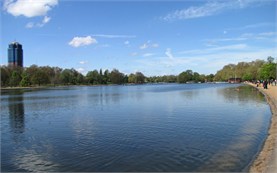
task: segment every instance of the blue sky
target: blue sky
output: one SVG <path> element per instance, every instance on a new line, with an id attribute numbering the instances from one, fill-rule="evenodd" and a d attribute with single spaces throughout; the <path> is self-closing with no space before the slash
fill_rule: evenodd
<path id="1" fill-rule="evenodd" d="M 268 0 L 225 0 L 196 1 L 180 0 L 176 1 L 164 0 L 140 1 L 136 0 L 106 0 L 102 1 L 92 0 L 3 0 L 1 4 L 1 64 L 7 64 L 7 48 L 9 43 L 16 40 L 23 45 L 24 53 L 24 66 L 28 67 L 33 64 L 41 66 L 57 66 L 63 68 L 74 68 L 84 74 L 88 71 L 101 68 L 112 70 L 114 67 L 127 74 L 139 71 L 148 76 L 156 75 L 177 74 L 188 69 L 204 74 L 215 73 L 227 64 L 266 58 L 272 56 L 277 58 L 276 1 Z"/>

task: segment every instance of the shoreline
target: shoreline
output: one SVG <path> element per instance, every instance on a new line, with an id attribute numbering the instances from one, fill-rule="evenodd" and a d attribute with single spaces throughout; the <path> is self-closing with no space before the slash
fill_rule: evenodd
<path id="1" fill-rule="evenodd" d="M 266 90 L 261 87 L 257 87 L 253 84 L 247 83 L 251 86 L 255 88 L 265 96 L 266 100 L 270 107 L 272 115 L 270 125 L 268 129 L 268 134 L 266 139 L 260 151 L 257 155 L 253 162 L 251 163 L 249 171 L 251 173 L 264 172 L 262 173 L 266 172 L 270 173 L 277 172 L 277 86 L 275 86 L 269 85 L 268 89 Z"/>

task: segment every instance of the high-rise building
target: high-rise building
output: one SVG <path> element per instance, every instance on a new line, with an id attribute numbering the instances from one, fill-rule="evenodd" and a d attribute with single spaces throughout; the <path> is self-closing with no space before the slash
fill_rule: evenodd
<path id="1" fill-rule="evenodd" d="M 13 43 L 9 44 L 8 53 L 8 65 L 11 66 L 15 67 L 20 66 L 18 67 L 23 67 L 23 52 L 22 45 L 17 42 L 11 42 Z"/>

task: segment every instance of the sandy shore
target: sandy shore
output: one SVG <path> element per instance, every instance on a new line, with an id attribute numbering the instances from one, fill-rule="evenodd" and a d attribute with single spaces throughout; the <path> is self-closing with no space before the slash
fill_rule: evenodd
<path id="1" fill-rule="evenodd" d="M 271 109 L 272 114 L 271 123 L 270 128 L 269 126 L 268 136 L 261 151 L 260 152 L 250 168 L 249 172 L 254 173 L 254 172 L 263 173 L 276 173 L 277 171 L 277 86 L 273 86 L 269 85 L 267 90 L 263 89 L 262 86 L 258 87 L 259 91 L 263 93 L 264 94 Z M 254 85 L 251 85 L 256 88 L 258 88 Z"/>

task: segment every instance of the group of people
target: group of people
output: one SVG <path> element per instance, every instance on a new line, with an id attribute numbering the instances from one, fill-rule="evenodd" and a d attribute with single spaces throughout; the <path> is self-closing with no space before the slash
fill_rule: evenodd
<path id="1" fill-rule="evenodd" d="M 263 80 L 259 80 L 256 82 L 256 86 L 259 87 L 260 85 L 261 84 L 262 84 L 264 89 L 268 89 L 268 85 L 273 85 L 273 83 L 276 87 L 277 82 L 276 78 L 275 80 L 271 79 L 272 80 L 267 80 L 261 81 Z"/>

